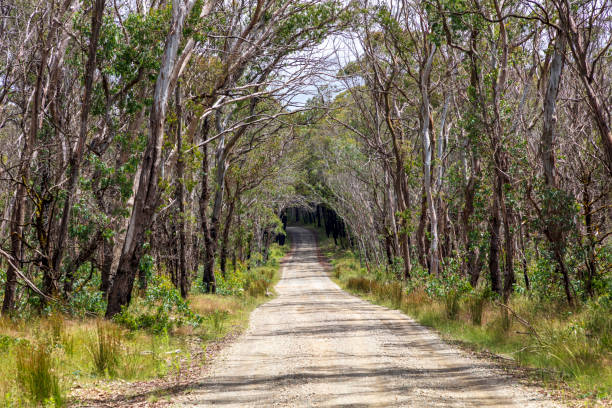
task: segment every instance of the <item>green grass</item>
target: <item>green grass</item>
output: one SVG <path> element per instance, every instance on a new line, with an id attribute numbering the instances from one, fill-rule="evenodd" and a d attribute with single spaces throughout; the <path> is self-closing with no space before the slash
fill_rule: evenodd
<path id="1" fill-rule="evenodd" d="M 564 305 L 539 303 L 525 296 L 516 295 L 510 301 L 510 306 L 515 313 L 530 324 L 537 334 L 533 334 L 531 329 L 512 316 L 507 321 L 501 307 L 490 301 L 475 296 L 435 299 L 429 297 L 423 289 L 418 287 L 410 291 L 398 288 L 399 282 L 392 283 L 390 278 L 383 272 L 369 274 L 356 255 L 350 251 L 337 248 L 320 230 L 313 229 L 317 235 L 320 248 L 332 264 L 331 278 L 346 290 L 374 303 L 400 310 L 424 325 L 436 329 L 444 339 L 458 342 L 464 347 L 477 351 L 487 351 L 515 361 L 527 369 L 549 388 L 558 389 L 560 393 L 570 393 L 572 398 L 583 399 L 581 404 L 588 405 L 590 401 L 607 404 L 612 394 L 612 312 L 596 305 L 584 305 L 575 310 L 570 310 Z"/>
<path id="2" fill-rule="evenodd" d="M 98 318 L 81 319 L 54 313 L 49 316 L 26 319 L 0 318 L 0 407 L 63 406 L 68 401 L 71 387 L 78 384 L 82 388 L 93 387 L 108 379 L 119 379 L 129 381 L 138 381 L 178 374 L 187 366 L 195 362 L 192 357 L 194 342 L 199 343 L 204 350 L 210 342 L 218 340 L 232 332 L 240 331 L 247 327 L 251 311 L 274 296 L 273 285 L 278 281 L 280 260 L 288 249 L 273 245 L 268 264 L 252 268 L 248 273 L 248 285 L 245 291 L 230 295 L 211 295 L 195 293 L 190 296 L 188 305 L 191 313 L 202 316 L 200 325 L 194 325 L 182 320 L 182 316 L 169 314 L 168 319 L 176 323 L 163 330 L 130 329 L 123 325 Z M 127 312 L 136 316 L 144 303 L 135 301 Z"/>
<path id="3" fill-rule="evenodd" d="M 44 343 L 33 345 L 23 342 L 16 349 L 16 354 L 17 382 L 23 391 L 24 396 L 34 405 L 41 405 L 62 406 L 64 403 L 64 394 L 59 382 L 59 377 L 54 366 L 53 361 L 52 352 L 50 346 Z"/>

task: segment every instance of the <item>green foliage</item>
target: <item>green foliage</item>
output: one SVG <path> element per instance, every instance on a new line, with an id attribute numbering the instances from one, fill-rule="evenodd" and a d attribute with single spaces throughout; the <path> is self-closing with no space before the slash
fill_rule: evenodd
<path id="1" fill-rule="evenodd" d="M 563 235 L 575 228 L 574 221 L 576 215 L 578 211 L 577 203 L 573 195 L 561 189 L 552 188 L 542 185 L 538 190 L 538 198 L 540 199 L 541 205 L 539 216 L 533 219 L 535 227 L 543 231 L 552 227 L 560 231 Z"/>
<path id="2" fill-rule="evenodd" d="M 102 315 L 106 309 L 106 302 L 100 289 L 101 279 L 100 271 L 96 269 L 91 262 L 87 262 L 82 265 L 74 273 L 75 280 L 74 285 L 75 290 L 71 294 L 68 305 L 68 309 L 72 315 L 83 317 L 87 315 Z"/>
<path id="3" fill-rule="evenodd" d="M 235 272 L 229 273 L 224 277 L 220 274 L 216 277 L 217 281 L 217 293 L 221 295 L 230 296 L 239 296 L 243 295 L 247 284 L 247 276 L 244 265 L 240 265 Z M 196 290 L 201 293 L 205 293 L 207 291 L 203 286 L 202 282 L 198 279 Z"/>
<path id="4" fill-rule="evenodd" d="M 271 267 L 260 267 L 250 272 L 247 276 L 245 287 L 247 292 L 250 296 L 255 297 L 264 296 L 268 294 L 272 285 L 274 278 L 275 272 L 275 268 Z"/>
<path id="5" fill-rule="evenodd" d="M 225 310 L 214 310 L 213 312 L 207 315 L 207 318 L 210 322 L 214 332 L 217 335 L 222 332 L 225 321 L 229 318 L 229 313 Z"/>
<path id="6" fill-rule="evenodd" d="M 50 405 L 58 407 L 63 406 L 65 402 L 58 375 L 55 371 L 54 361 L 52 355 L 52 351 L 46 344 L 42 343 L 35 345 L 31 345 L 28 343 L 21 343 L 17 349 L 16 367 L 17 369 L 17 380 L 24 394 L 34 403 L 38 405 Z"/>
<path id="7" fill-rule="evenodd" d="M 277 32 L 276 42 L 285 46 L 288 45 L 288 40 L 292 40 L 296 45 L 303 41 L 311 41 L 319 44 L 326 37 L 329 32 L 330 26 L 337 18 L 341 10 L 337 2 L 331 1 L 325 1 L 306 5 L 298 3 L 293 6 L 293 10 L 288 13 L 289 17 L 282 23 Z M 288 53 L 293 51 L 298 48 L 289 47 Z"/>
<path id="8" fill-rule="evenodd" d="M 586 334 L 592 342 L 596 342 L 599 348 L 602 350 L 612 351 L 612 298 L 610 294 L 607 294 L 595 301 L 591 301 L 587 304 L 585 316 L 580 325 L 584 328 Z"/>
<path id="9" fill-rule="evenodd" d="M 188 302 L 181 297 L 179 292 L 166 276 L 153 275 L 150 280 L 144 297 L 139 299 L 127 308 L 122 308 L 122 311 L 112 318 L 115 322 L 130 330 L 145 329 L 157 334 L 170 332 L 176 327 L 186 325 L 190 325 L 197 328 L 202 322 L 202 317 L 191 310 Z"/>
<path id="10" fill-rule="evenodd" d="M 141 329 L 148 330 L 155 334 L 171 331 L 174 326 L 167 313 L 162 307 L 158 307 L 155 312 L 146 311 L 138 312 L 133 312 L 128 308 L 124 307 L 121 311 L 112 318 L 114 322 L 132 331 Z"/>
<path id="11" fill-rule="evenodd" d="M 21 341 L 25 341 L 11 336 L 0 334 L 0 353 L 6 352 L 11 348 L 16 345 Z"/>

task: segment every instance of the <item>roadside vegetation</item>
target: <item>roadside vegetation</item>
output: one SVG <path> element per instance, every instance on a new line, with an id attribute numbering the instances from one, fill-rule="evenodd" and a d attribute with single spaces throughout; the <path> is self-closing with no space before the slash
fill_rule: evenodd
<path id="1" fill-rule="evenodd" d="M 364 293 L 393 292 L 381 297 L 443 331 L 460 333 L 468 339 L 564 379 L 594 399 L 610 395 L 610 318 L 612 306 L 612 2 L 599 0 L 461 0 L 116 0 L 4 1 L 0 4 L 0 397 L 4 404 L 63 405 L 71 386 L 103 378 L 142 379 L 178 372 L 194 355 L 188 344 L 193 337 L 205 342 L 223 335 L 270 291 L 273 269 L 259 269 L 278 258 L 274 243 L 283 244 L 287 219 L 316 223 L 357 258 L 337 259 L 338 277 L 345 286 Z"/>
<path id="2" fill-rule="evenodd" d="M 515 362 L 527 369 L 529 374 L 562 394 L 567 392 L 571 397 L 583 401 L 586 407 L 592 401 L 601 403 L 610 402 L 612 394 L 612 315 L 610 311 L 612 298 L 605 296 L 585 302 L 572 309 L 562 301 L 551 301 L 550 293 L 527 294 L 518 292 L 503 306 L 498 297 L 483 287 L 473 288 L 463 279 L 446 275 L 446 279 L 437 279 L 423 271 L 410 282 L 399 281 L 391 269 L 368 268 L 351 249 L 338 245 L 320 229 L 312 228 L 316 234 L 321 251 L 331 263 L 331 278 L 345 290 L 378 304 L 402 311 L 424 325 L 435 329 L 447 340 L 458 341 L 460 346 L 476 351 L 486 351 Z M 530 273 L 536 274 L 538 265 L 530 265 Z"/>
<path id="3" fill-rule="evenodd" d="M 205 351 L 208 344 L 245 328 L 251 311 L 273 295 L 273 287 L 278 279 L 279 263 L 288 247 L 272 244 L 267 262 L 249 269 L 244 264 L 238 265 L 229 278 L 218 280 L 218 295 L 204 294 L 199 284 L 194 284 L 190 297 L 184 301 L 167 276 L 155 273 L 149 284 L 131 304 L 110 321 L 91 313 L 85 316 L 69 315 L 50 308 L 48 312 L 18 319 L 7 317 L 0 319 L 0 407 L 53 406 L 58 407 L 77 402 L 71 396 L 71 390 L 76 384 L 80 388 L 100 387 L 101 382 L 115 380 L 131 381 L 180 376 L 183 371 L 192 365 L 205 363 Z"/>

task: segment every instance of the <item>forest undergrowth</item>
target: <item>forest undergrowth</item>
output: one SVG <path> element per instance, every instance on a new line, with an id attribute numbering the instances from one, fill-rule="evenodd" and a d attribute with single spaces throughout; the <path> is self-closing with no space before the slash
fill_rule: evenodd
<path id="1" fill-rule="evenodd" d="M 534 293 L 521 293 L 518 288 L 505 308 L 486 287 L 473 288 L 455 275 L 437 278 L 428 275 L 426 271 L 415 271 L 410 282 L 399 282 L 391 269 L 368 268 L 358 254 L 350 249 L 339 246 L 321 230 L 313 228 L 322 254 L 330 261 L 332 278 L 344 289 L 377 304 L 400 310 L 424 325 L 435 329 L 445 340 L 477 353 L 490 356 L 504 365 L 518 363 L 521 374 L 543 385 L 563 400 L 572 401 L 581 406 L 606 405 L 612 402 L 612 315 L 610 311 L 612 299 L 606 296 L 580 304 L 571 309 L 564 301 L 552 302 Z"/>
<path id="2" fill-rule="evenodd" d="M 141 289 L 134 301 L 110 322 L 91 312 L 85 315 L 69 314 L 50 308 L 42 315 L 3 317 L 0 324 L 0 407 L 50 406 L 57 407 L 78 403 L 72 392 L 76 388 L 90 390 L 104 388 L 104 384 L 116 381 L 136 381 L 177 376 L 193 364 L 205 364 L 206 353 L 198 353 L 198 348 L 205 351 L 207 345 L 246 328 L 251 311 L 274 295 L 272 288 L 279 278 L 280 261 L 289 246 L 271 246 L 268 262 L 248 270 L 244 264 L 237 265 L 234 272 L 231 262 L 227 268 L 232 271 L 225 280 L 219 272 L 217 295 L 204 294 L 198 281 L 193 283 L 190 297 L 184 301 L 167 276 L 157 273 L 152 276 L 146 289 Z M 88 292 L 95 297 L 97 289 L 92 285 Z M 102 304 L 98 310 L 105 310 Z"/>

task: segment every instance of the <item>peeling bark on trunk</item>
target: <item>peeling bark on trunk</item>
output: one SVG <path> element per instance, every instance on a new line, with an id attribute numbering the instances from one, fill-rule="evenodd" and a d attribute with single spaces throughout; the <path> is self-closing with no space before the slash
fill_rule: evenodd
<path id="1" fill-rule="evenodd" d="M 158 184 L 164 126 L 170 92 L 171 73 L 174 69 L 185 19 L 193 4 L 193 0 L 186 3 L 180 0 L 173 0 L 173 14 L 171 27 L 167 37 L 166 43 L 159 73 L 156 81 L 150 118 L 150 124 L 151 130 L 142 161 L 142 167 L 138 189 L 134 201 L 134 206 L 118 266 L 109 294 L 106 317 L 109 318 L 120 312 L 122 307 L 130 303 L 133 286 L 136 275 L 139 270 L 140 259 L 143 253 L 147 230 L 154 215 L 158 200 Z"/>
<path id="2" fill-rule="evenodd" d="M 184 198 L 184 162 L 182 140 L 182 112 L 180 84 L 177 83 L 175 90 L 175 101 L 177 117 L 177 126 L 176 130 L 177 144 L 177 157 L 176 168 L 177 176 L 176 199 L 178 203 L 178 210 L 179 212 L 177 221 L 178 237 L 178 244 L 177 281 L 182 298 L 186 298 L 189 290 L 189 277 L 187 276 L 186 257 L 186 237 L 184 217 L 185 217 Z"/>
<path id="3" fill-rule="evenodd" d="M 480 274 L 480 269 L 478 263 L 480 249 L 475 244 L 473 239 L 474 229 L 474 224 L 471 219 L 474 212 L 474 204 L 475 192 L 477 184 L 477 176 L 480 171 L 479 158 L 474 158 L 472 171 L 464 188 L 464 198 L 465 202 L 461 214 L 463 242 L 466 256 L 465 267 L 472 287 L 476 287 Z"/>
<path id="4" fill-rule="evenodd" d="M 431 240 L 429 251 L 429 270 L 431 274 L 438 275 L 439 261 L 438 215 L 436 210 L 432 192 L 433 187 L 432 178 L 432 166 L 433 144 L 431 138 L 431 133 L 432 127 L 429 103 L 429 79 L 432 67 L 433 59 L 436 49 L 436 44 L 432 45 L 426 62 L 421 71 L 420 85 L 421 97 L 421 118 L 423 151 L 424 187 L 429 215 L 430 222 Z"/>
<path id="5" fill-rule="evenodd" d="M 540 143 L 540 150 L 546 186 L 551 191 L 558 189 L 558 185 L 555 164 L 554 148 L 555 144 L 555 131 L 557 119 L 556 112 L 556 106 L 558 91 L 563 69 L 566 44 L 566 36 L 562 33 L 558 33 L 555 43 L 555 49 L 550 68 L 543 106 L 544 113 L 543 118 L 543 128 Z M 546 224 L 544 233 L 552 247 L 555 260 L 557 264 L 557 271 L 563 278 L 565 294 L 569 304 L 574 305 L 570 286 L 569 277 L 564 258 L 565 250 L 565 238 L 562 226 L 556 221 L 557 217 L 553 216 L 551 221 Z"/>

